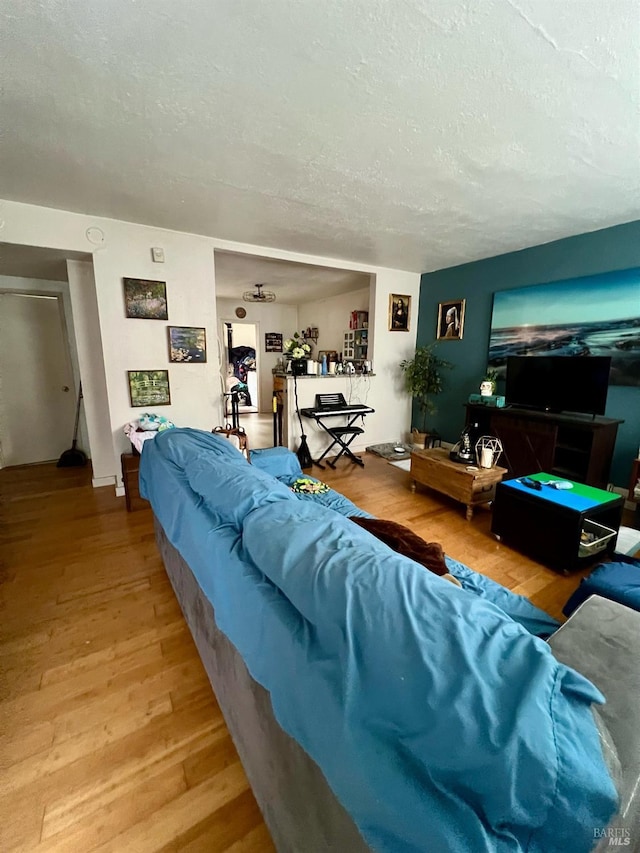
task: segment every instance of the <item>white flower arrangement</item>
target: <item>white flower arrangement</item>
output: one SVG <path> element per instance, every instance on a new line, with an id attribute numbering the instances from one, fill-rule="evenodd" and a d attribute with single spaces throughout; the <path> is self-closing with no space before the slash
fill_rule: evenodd
<path id="1" fill-rule="evenodd" d="M 285 340 L 283 345 L 285 353 L 293 359 L 298 360 L 307 358 L 311 352 L 311 345 L 306 342 L 300 333 L 295 332 L 292 338 Z"/>

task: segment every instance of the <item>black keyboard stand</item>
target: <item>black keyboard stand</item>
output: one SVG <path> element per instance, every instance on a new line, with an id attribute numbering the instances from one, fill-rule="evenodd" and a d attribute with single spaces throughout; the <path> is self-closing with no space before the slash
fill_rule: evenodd
<path id="1" fill-rule="evenodd" d="M 332 394 L 316 394 L 316 407 L 303 409 L 299 412 L 306 417 L 313 418 L 332 440 L 317 461 L 313 460 L 313 464 L 324 470 L 322 462 L 331 450 L 337 445 L 339 451 L 332 462 L 327 459 L 327 463 L 333 470 L 340 458 L 344 455 L 360 467 L 364 467 L 364 461 L 350 450 L 350 445 L 356 437 L 364 433 L 364 429 L 355 425 L 356 419 L 361 418 L 363 422 L 366 415 L 375 411 L 366 405 L 354 404 L 347 404 L 342 393 Z M 338 426 L 329 426 L 325 421 L 337 416 L 348 419 L 346 423 Z"/>
<path id="2" fill-rule="evenodd" d="M 235 429 L 239 428 L 239 395 L 237 391 L 234 390 L 224 393 L 225 405 L 225 416 L 231 414 L 232 419 L 231 423 L 233 428 Z M 229 408 L 231 408 L 231 412 L 229 412 Z"/>
<path id="3" fill-rule="evenodd" d="M 320 414 L 313 417 L 319 425 L 323 428 L 332 439 L 331 444 L 327 447 L 319 458 L 314 464 L 323 469 L 326 467 L 321 462 L 337 444 L 340 449 L 337 455 L 333 461 L 327 460 L 327 464 L 334 470 L 338 461 L 344 454 L 348 458 L 355 464 L 364 467 L 364 463 L 361 458 L 355 455 L 351 450 L 349 446 L 355 437 L 364 433 L 364 429 L 354 425 L 358 417 L 364 417 L 360 412 L 350 417 L 346 425 L 332 427 L 327 425 Z"/>

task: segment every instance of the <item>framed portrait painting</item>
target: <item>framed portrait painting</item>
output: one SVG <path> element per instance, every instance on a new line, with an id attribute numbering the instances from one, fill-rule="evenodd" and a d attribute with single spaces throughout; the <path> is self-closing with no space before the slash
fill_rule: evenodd
<path id="1" fill-rule="evenodd" d="M 125 311 L 127 318 L 162 320 L 168 320 L 166 282 L 129 278 L 123 278 L 124 289 Z"/>
<path id="2" fill-rule="evenodd" d="M 410 295 L 389 294 L 389 331 L 409 331 L 409 326 L 411 299 Z"/>
<path id="3" fill-rule="evenodd" d="M 171 405 L 168 370 L 145 370 L 143 371 L 128 371 L 129 390 L 131 406 L 136 407 Z"/>
<path id="4" fill-rule="evenodd" d="M 465 305 L 465 299 L 460 300 L 453 300 L 439 303 L 437 326 L 437 332 L 436 336 L 438 340 L 462 340 L 463 336 Z"/>
<path id="5" fill-rule="evenodd" d="M 169 348 L 169 362 L 174 363 L 203 363 L 207 362 L 206 349 L 206 336 L 204 328 L 194 327 L 186 327 L 168 326 Z"/>

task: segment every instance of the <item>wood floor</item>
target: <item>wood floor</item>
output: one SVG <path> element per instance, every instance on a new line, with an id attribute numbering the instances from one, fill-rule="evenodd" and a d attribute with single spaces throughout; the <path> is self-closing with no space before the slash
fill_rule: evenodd
<path id="1" fill-rule="evenodd" d="M 46 465 L 0 470 L 1 525 L 0 710 L 0 850 L 61 853 L 175 851 L 273 851 L 271 843 L 156 550 L 150 510 L 128 513 L 111 488 L 91 489 L 89 469 L 61 469 Z M 364 470 L 342 462 L 338 471 L 313 472 L 374 514 L 407 524 L 426 539 L 440 541 L 447 553 L 531 599 L 555 616 L 580 579 L 561 577 L 496 542 L 489 533 L 490 512 L 478 510 L 470 523 L 464 520 L 464 507 L 424 491 L 410 493 L 408 474 L 367 453 Z"/>

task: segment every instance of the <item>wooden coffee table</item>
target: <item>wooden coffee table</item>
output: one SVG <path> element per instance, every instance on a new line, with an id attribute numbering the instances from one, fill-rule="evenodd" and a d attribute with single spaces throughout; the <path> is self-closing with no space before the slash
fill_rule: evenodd
<path id="1" fill-rule="evenodd" d="M 507 469 L 497 466 L 487 469 L 455 462 L 449 458 L 449 450 L 442 448 L 412 451 L 410 474 L 413 481 L 411 491 L 415 492 L 416 484 L 418 483 L 448 496 L 466 505 L 466 520 L 472 520 L 474 507 L 479 504 L 494 501 L 496 484 L 508 473 Z"/>

